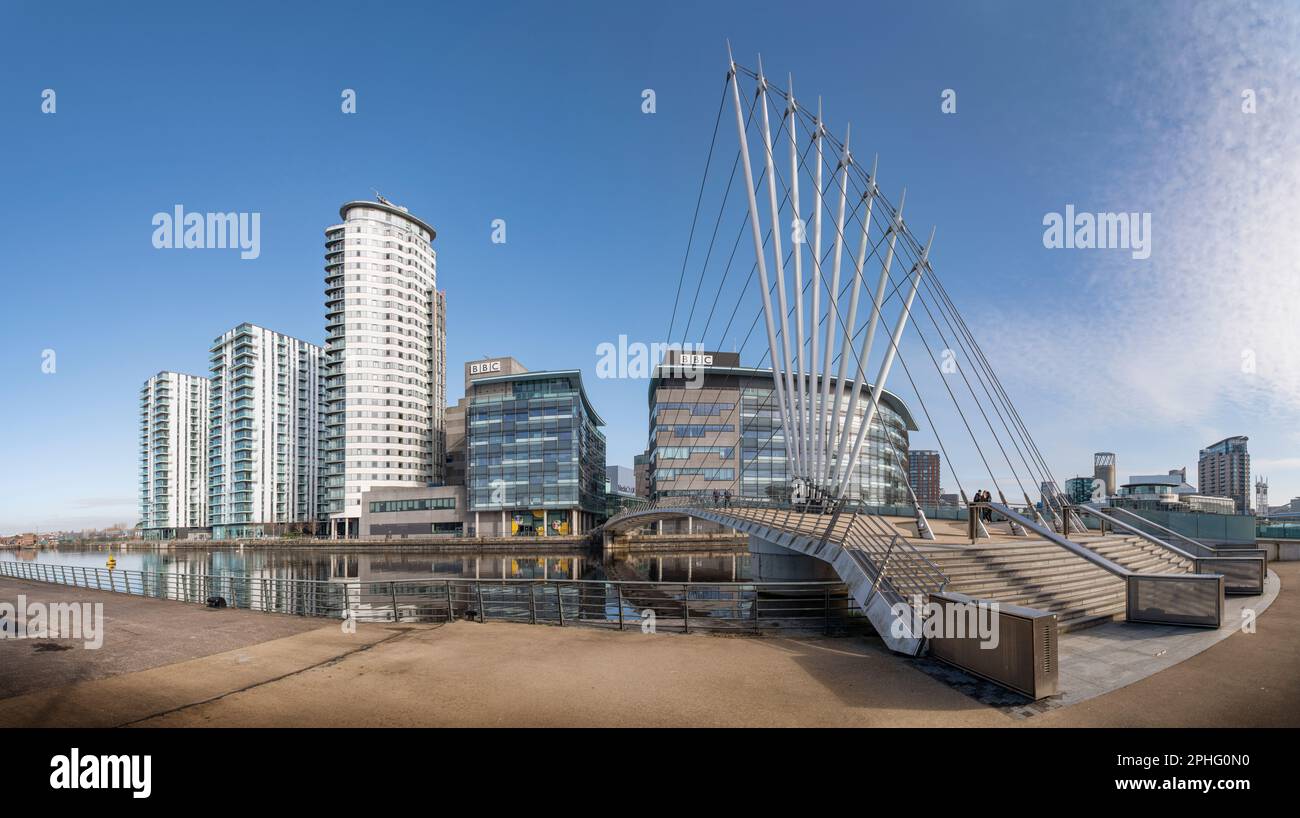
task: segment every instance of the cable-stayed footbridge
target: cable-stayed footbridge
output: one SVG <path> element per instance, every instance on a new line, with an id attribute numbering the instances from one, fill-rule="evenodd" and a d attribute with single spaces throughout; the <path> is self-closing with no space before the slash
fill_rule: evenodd
<path id="1" fill-rule="evenodd" d="M 924 648 L 912 610 L 932 593 L 955 590 L 978 598 L 1058 612 L 1062 628 L 1078 627 L 1110 619 L 1219 627 L 1225 593 L 1262 577 L 1254 553 L 1244 558 L 1127 518 L 1118 510 L 1073 505 L 1061 492 L 1042 452 L 932 261 L 936 230 L 921 239 L 904 218 L 905 189 L 894 202 L 879 185 L 879 160 L 864 167 L 850 149 L 850 127 L 840 141 L 827 125 L 820 100 L 812 107 L 795 97 L 792 77 L 782 89 L 763 72 L 737 65 L 731 54 L 677 291 L 668 342 L 673 342 L 694 238 L 711 236 L 680 338 L 703 338 L 736 298 L 718 344 L 726 344 L 738 313 L 755 311 L 749 332 L 737 346 L 742 351 L 761 322 L 762 361 L 771 365 L 771 390 L 748 396 L 740 471 L 720 493 L 716 470 L 692 464 L 674 472 L 700 476 L 702 485 L 675 489 L 607 521 L 606 538 L 673 516 L 704 520 L 749 534 L 755 544 L 806 554 L 831 564 L 889 647 L 914 655 Z M 922 503 L 909 481 L 906 432 L 881 421 L 887 388 L 913 399 L 958 489 L 960 505 L 944 509 Z M 735 156 L 712 229 L 702 224 L 711 170 L 734 120 Z M 730 214 L 739 226 L 729 256 L 717 239 Z M 733 266 L 738 257 L 751 273 L 737 294 Z M 993 490 L 969 494 L 965 482 L 973 472 Z M 685 446 L 686 458 L 718 446 Z M 755 474 L 765 475 L 762 492 L 753 491 Z M 729 258 L 719 275 L 714 259 Z"/>

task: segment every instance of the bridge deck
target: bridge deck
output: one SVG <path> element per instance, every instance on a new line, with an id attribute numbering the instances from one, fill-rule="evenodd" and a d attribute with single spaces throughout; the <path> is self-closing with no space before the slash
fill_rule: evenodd
<path id="1" fill-rule="evenodd" d="M 931 562 L 942 575 L 947 588 L 981 598 L 1057 612 L 1062 631 L 1098 625 L 1123 614 L 1125 607 L 1125 582 L 1076 554 L 1036 534 L 1015 535 L 1007 522 L 985 523 L 990 536 L 971 544 L 966 520 L 931 520 L 934 540 L 918 537 L 914 518 L 897 516 L 873 517 L 867 526 L 859 519 L 851 537 L 852 515 L 805 513 L 778 507 L 706 507 L 695 509 L 723 522 L 729 517 L 745 528 L 747 523 L 802 535 L 816 543 L 824 538 L 835 546 L 850 545 L 847 553 L 857 561 L 865 538 L 876 538 L 877 548 L 897 534 L 917 548 L 915 553 Z M 1134 571 L 1162 572 L 1187 570 L 1170 562 L 1168 555 L 1145 544 L 1088 531 L 1070 534 L 1073 540 L 1107 555 Z M 900 594 L 917 593 L 918 566 L 905 558 L 888 566 L 884 572 L 890 582 L 899 583 Z M 851 565 L 839 566 L 834 552 L 818 551 L 815 556 L 831 562 L 850 585 L 858 572 Z M 811 554 L 815 549 L 806 542 L 795 549 Z M 925 568 L 920 568 L 921 583 L 926 582 Z"/>
<path id="2" fill-rule="evenodd" d="M 928 520 L 936 539 L 927 540 L 919 536 L 914 517 L 880 516 L 876 517 L 918 547 L 935 546 L 971 546 L 966 520 Z M 746 519 L 776 524 L 783 528 L 820 536 L 825 532 L 830 521 L 830 515 L 811 513 L 803 515 L 779 509 L 736 507 L 707 507 L 703 509 Z M 1040 537 L 1014 535 L 1006 522 L 985 523 L 990 537 L 979 539 L 976 545 L 1007 544 L 1042 541 Z M 830 538 L 839 542 L 847 530 L 850 515 L 841 515 Z M 1077 540 L 1085 540 L 1098 535 L 1091 533 L 1072 535 Z"/>

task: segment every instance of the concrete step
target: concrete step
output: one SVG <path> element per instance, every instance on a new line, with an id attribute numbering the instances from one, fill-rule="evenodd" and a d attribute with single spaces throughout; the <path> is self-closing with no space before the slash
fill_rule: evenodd
<path id="1" fill-rule="evenodd" d="M 1002 550 L 982 549 L 959 552 L 947 552 L 936 554 L 925 554 L 930 560 L 939 564 L 954 564 L 1000 560 L 1082 559 L 1079 556 L 1068 550 L 1058 546 L 1049 547 L 1012 549 Z"/>
<path id="2" fill-rule="evenodd" d="M 1071 567 L 1058 570 L 1041 571 L 1007 570 L 966 571 L 947 574 L 950 585 L 972 586 L 982 583 L 1015 584 L 1054 582 L 1066 582 L 1109 575 L 1097 568 L 1079 568 Z"/>
<path id="3" fill-rule="evenodd" d="M 1181 573 L 1189 571 L 1192 567 L 1188 561 L 1154 544 L 1144 543 L 1140 546 L 1131 544 L 1109 545 L 1096 549 L 1098 553 L 1114 561 L 1135 572 L 1152 573 Z"/>
<path id="4" fill-rule="evenodd" d="M 953 549 L 919 546 L 921 552 L 938 566 L 949 579 L 948 589 L 975 597 L 1056 613 L 1061 632 L 1077 630 L 1111 621 L 1125 614 L 1125 586 L 1123 580 L 1053 542 L 1028 538 L 1021 542 L 999 543 Z M 1078 538 L 1082 546 L 1134 572 L 1164 573 L 1186 570 L 1178 556 L 1155 544 L 1133 537 L 1111 535 Z"/>
<path id="5" fill-rule="evenodd" d="M 1024 590 L 1006 589 L 996 592 L 971 595 L 1009 605 L 1017 605 L 1056 613 L 1103 604 L 1109 604 L 1123 597 L 1124 589 L 1108 583 L 1089 586 L 1081 586 L 1065 589 L 1039 590 Z"/>
<path id="6" fill-rule="evenodd" d="M 1090 569 L 1104 572 L 1104 569 L 1080 557 L 1067 555 L 1062 557 L 990 560 L 955 563 L 938 563 L 940 569 L 946 574 L 953 577 L 971 574 L 994 573 L 1022 573 L 1035 574 Z"/>
<path id="7" fill-rule="evenodd" d="M 1176 564 L 1158 555 L 1119 553 L 1102 555 L 1132 571 L 1139 572 L 1159 572 L 1171 567 Z"/>
<path id="8" fill-rule="evenodd" d="M 1123 599 L 1125 590 L 1102 586 L 1098 587 L 1078 589 L 1067 593 L 1046 593 L 1035 595 L 1009 595 L 1004 604 L 1015 605 L 1058 613 L 1112 604 Z"/>
<path id="9" fill-rule="evenodd" d="M 947 557 L 976 556 L 998 556 L 1039 553 L 1069 553 L 1066 549 L 1054 543 L 1042 541 L 1011 544 L 984 545 L 958 548 L 931 548 L 919 547 L 920 551 L 932 559 Z"/>
<path id="10" fill-rule="evenodd" d="M 1051 561 L 994 561 L 979 563 L 970 563 L 953 566 L 939 565 L 945 574 L 951 577 L 994 575 L 1013 575 L 1036 576 L 1040 574 L 1060 574 L 1087 571 L 1106 573 L 1104 569 L 1082 559 L 1070 557 Z"/>
<path id="11" fill-rule="evenodd" d="M 1122 539 L 1122 542 L 1149 551 L 1164 553 L 1174 558 L 1181 558 L 1176 554 L 1167 549 L 1162 546 L 1139 537 L 1127 537 Z M 1172 543 L 1176 548 L 1179 543 Z"/>
<path id="12" fill-rule="evenodd" d="M 1142 542 L 1130 545 L 1138 553 L 1146 554 L 1159 557 L 1173 563 L 1187 565 L 1191 565 L 1191 560 L 1181 556 L 1174 552 L 1152 543 Z"/>
<path id="13" fill-rule="evenodd" d="M 979 598 L 1057 613 L 1059 630 L 1066 632 L 1104 623 L 1124 614 L 1125 606 L 1125 586 L 1121 579 L 1057 544 L 1040 540 L 1036 542 L 980 546 L 959 550 L 937 550 L 926 553 L 949 578 L 952 590 Z M 1109 536 L 1085 539 L 1079 544 L 1122 565 L 1130 561 L 1142 568 L 1164 571 L 1168 564 L 1158 555 L 1148 554 L 1136 544 L 1119 537 Z"/>
<path id="14" fill-rule="evenodd" d="M 1123 589 L 1123 582 L 1117 577 L 1105 573 L 1098 575 L 1077 575 L 1066 578 L 1046 576 L 1023 580 L 976 580 L 968 582 L 956 583 L 950 586 L 954 590 L 970 595 L 998 599 L 999 595 L 1038 596 L 1045 594 L 1067 594 L 1077 590 L 1095 588 Z"/>
<path id="15" fill-rule="evenodd" d="M 1058 633 L 1067 633 L 1081 630 L 1121 619 L 1125 616 L 1124 602 L 1120 602 L 1116 605 L 1097 609 L 1073 613 L 1067 616 L 1058 618 Z"/>
<path id="16" fill-rule="evenodd" d="M 951 561 L 1005 559 L 1045 558 L 1053 556 L 1064 555 L 1074 556 L 1068 550 L 1058 546 L 1046 546 L 1042 547 L 1025 547 L 1013 549 L 973 549 L 961 551 L 944 551 L 936 554 L 922 552 L 934 562 Z"/>

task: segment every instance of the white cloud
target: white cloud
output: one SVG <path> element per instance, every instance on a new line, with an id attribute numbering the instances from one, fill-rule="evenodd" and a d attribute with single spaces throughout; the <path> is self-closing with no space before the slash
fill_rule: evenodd
<path id="1" fill-rule="evenodd" d="M 1088 433 L 1184 426 L 1189 437 L 1204 429 L 1226 429 L 1226 434 L 1248 434 L 1262 425 L 1280 432 L 1300 419 L 1300 46 L 1300 8 L 1280 4 L 1203 4 L 1167 21 L 1168 33 L 1147 55 L 1132 58 L 1141 72 L 1116 96 L 1150 108 L 1136 112 L 1142 138 L 1126 141 L 1127 154 L 1116 160 L 1112 178 L 1079 181 L 1103 208 L 1153 213 L 1153 255 L 1140 262 L 1119 251 L 1043 251 L 1070 254 L 1085 282 L 1074 299 L 1029 314 L 986 315 L 973 325 L 993 360 L 1033 363 L 1002 376 L 1019 387 L 1011 394 L 1055 394 L 1062 406 L 1088 407 L 1086 412 L 1050 420 L 1057 427 Z M 1257 113 L 1242 112 L 1242 91 L 1255 90 Z M 1253 354 L 1254 372 L 1243 371 L 1243 355 Z M 1297 458 L 1279 458 L 1279 469 L 1295 464 Z M 1193 438 L 1197 447 L 1216 438 Z"/>

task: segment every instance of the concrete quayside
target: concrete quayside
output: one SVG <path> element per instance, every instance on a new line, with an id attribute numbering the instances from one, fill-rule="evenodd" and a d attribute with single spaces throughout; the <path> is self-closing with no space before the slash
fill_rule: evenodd
<path id="1" fill-rule="evenodd" d="M 929 660 L 897 658 L 874 639 L 808 636 L 722 639 L 702 635 L 457 620 L 449 625 L 359 623 L 351 634 L 337 621 L 227 609 L 0 578 L 0 600 L 87 601 L 104 604 L 106 637 L 101 650 L 51 650 L 32 640 L 0 639 L 0 726 L 285 726 L 298 724 L 364 726 L 608 725 L 1045 726 L 1300 725 L 1300 648 L 1290 636 L 1300 622 L 1300 603 L 1288 588 L 1300 581 L 1300 563 L 1275 565 L 1274 600 L 1258 618 L 1254 632 L 1169 628 L 1140 642 L 1118 622 L 1062 636 L 1063 695 L 1034 705 L 955 678 Z"/>

